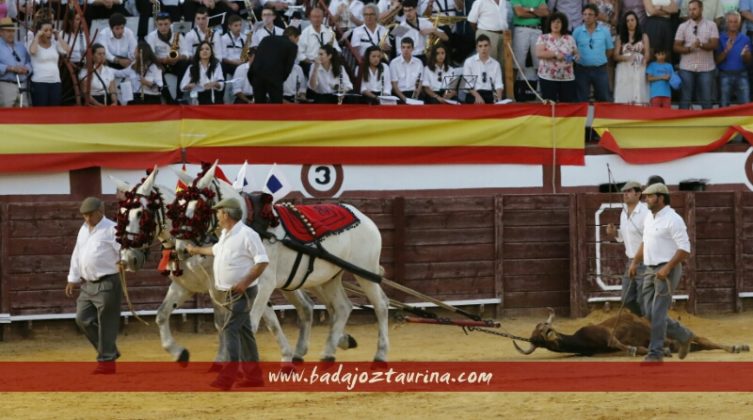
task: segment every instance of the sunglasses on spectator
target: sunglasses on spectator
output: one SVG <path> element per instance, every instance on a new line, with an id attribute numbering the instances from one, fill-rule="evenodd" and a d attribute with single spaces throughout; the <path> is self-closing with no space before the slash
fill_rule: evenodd
<path id="1" fill-rule="evenodd" d="M 693 32 L 694 36 L 697 36 L 698 30 L 698 25 L 695 25 L 693 29 Z"/>
<path id="2" fill-rule="evenodd" d="M 482 74 L 482 83 L 486 83 L 487 81 L 487 74 L 488 73 L 484 72 Z"/>
<path id="3" fill-rule="evenodd" d="M 590 38 L 589 41 L 589 49 L 593 49 L 593 38 Z"/>

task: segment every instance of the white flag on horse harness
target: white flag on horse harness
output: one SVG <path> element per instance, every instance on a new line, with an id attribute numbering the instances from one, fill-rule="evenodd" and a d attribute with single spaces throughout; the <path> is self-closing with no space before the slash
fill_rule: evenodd
<path id="1" fill-rule="evenodd" d="M 263 192 L 273 196 L 273 203 L 286 196 L 292 189 L 291 185 L 287 180 L 283 173 L 279 170 L 275 163 L 270 170 L 263 189 Z"/>
<path id="2" fill-rule="evenodd" d="M 243 191 L 244 187 L 248 185 L 248 182 L 246 178 L 247 167 L 248 165 L 246 160 L 244 162 L 237 175 L 232 185 L 235 190 L 239 192 Z"/>

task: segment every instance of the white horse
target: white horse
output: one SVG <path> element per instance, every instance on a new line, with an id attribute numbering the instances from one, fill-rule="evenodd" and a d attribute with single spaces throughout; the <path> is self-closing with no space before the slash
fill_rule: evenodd
<path id="1" fill-rule="evenodd" d="M 137 271 L 142 267 L 149 248 L 155 240 L 159 240 L 164 248 L 169 249 L 174 246 L 174 238 L 171 233 L 172 227 L 170 220 L 165 217 L 166 203 L 172 202 L 176 197 L 170 188 L 155 186 L 155 179 L 157 172 L 156 166 L 154 171 L 141 183 L 132 187 L 123 181 L 113 178 L 119 192 L 127 197 L 121 204 L 127 206 L 119 208 L 118 225 L 122 245 L 121 258 L 129 271 Z M 171 313 L 195 294 L 209 293 L 215 305 L 215 312 L 219 309 L 217 303 L 218 292 L 215 288 L 212 270 L 212 257 L 195 256 L 183 261 L 183 271 L 170 271 L 171 284 L 158 310 L 156 319 L 159 329 L 162 347 L 182 363 L 187 363 L 191 355 L 186 348 L 176 342 L 171 332 L 169 321 Z M 281 349 L 283 362 L 302 361 L 308 349 L 307 345 L 313 319 L 313 303 L 306 294 L 299 291 L 284 294 L 295 307 L 299 317 L 299 338 L 294 354 L 291 350 L 274 310 L 265 304 L 263 306 L 263 318 L 268 329 L 275 337 Z M 222 327 L 220 317 L 215 317 L 215 326 L 219 331 Z M 224 355 L 218 353 L 216 361 L 224 361 Z"/>
<path id="2" fill-rule="evenodd" d="M 334 361 L 336 348 L 347 336 L 343 333 L 353 306 L 342 285 L 343 268 L 321 259 L 316 259 L 309 275 L 304 263 L 295 273 L 291 273 L 298 253 L 279 242 L 286 234 L 282 225 L 263 231 L 261 236 L 274 238 L 263 240 L 271 263 L 259 278 L 258 291 L 251 313 L 252 330 L 256 332 L 265 306 L 274 290 L 283 288 L 285 284 L 293 284 L 314 292 L 328 308 L 332 315 L 330 332 L 322 354 L 322 360 Z M 373 273 L 380 273 L 381 234 L 374 222 L 354 207 L 346 206 L 360 222 L 355 227 L 325 238 L 320 241 L 321 246 L 334 256 Z M 244 221 L 248 211 L 245 199 L 227 183 L 216 181 L 214 176 L 217 162 L 200 179 L 183 181 L 193 182 L 198 191 L 202 191 L 201 196 L 195 195 L 190 202 L 181 203 L 186 212 L 209 208 L 220 198 L 235 198 L 241 203 Z M 374 360 L 378 362 L 386 361 L 389 344 L 388 335 L 388 299 L 378 283 L 356 276 L 357 281 L 373 307 L 378 321 L 378 343 Z M 179 258 L 188 257 L 185 248 L 188 242 L 178 239 L 176 243 L 176 250 Z M 195 223 L 187 229 L 209 228 L 212 223 L 205 220 L 203 225 Z"/>

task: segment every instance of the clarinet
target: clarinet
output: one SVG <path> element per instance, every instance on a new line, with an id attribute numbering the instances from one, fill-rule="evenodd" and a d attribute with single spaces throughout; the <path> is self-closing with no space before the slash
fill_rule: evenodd
<path id="1" fill-rule="evenodd" d="M 499 100 L 495 87 L 494 83 L 493 78 L 490 78 L 490 81 L 493 98 L 493 103 L 496 104 Z"/>
<path id="2" fill-rule="evenodd" d="M 140 80 L 139 78 L 140 87 L 140 91 L 141 101 L 143 105 L 145 97 L 143 80 L 145 77 L 146 73 L 144 70 L 143 52 L 140 49 L 139 54 L 139 72 Z"/>
<path id="3" fill-rule="evenodd" d="M 416 80 L 414 91 L 412 97 L 412 99 L 418 99 L 420 92 L 420 88 L 422 76 L 422 72 L 419 72 L 418 76 Z"/>
<path id="4" fill-rule="evenodd" d="M 344 87 L 343 82 L 344 70 L 341 66 L 340 69 L 339 79 L 338 92 L 338 99 L 337 101 L 338 105 L 342 105 L 344 98 Z"/>
<path id="5" fill-rule="evenodd" d="M 295 89 L 293 97 L 294 104 L 298 104 L 299 103 L 298 98 L 298 94 L 300 87 L 300 80 L 296 74 L 296 80 Z"/>

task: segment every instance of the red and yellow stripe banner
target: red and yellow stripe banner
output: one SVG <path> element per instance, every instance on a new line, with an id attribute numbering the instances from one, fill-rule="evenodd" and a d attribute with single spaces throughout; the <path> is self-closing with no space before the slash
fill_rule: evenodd
<path id="1" fill-rule="evenodd" d="M 586 105 L 572 104 L 553 107 L 548 105 L 390 107 L 321 105 L 317 106 L 275 105 L 191 107 L 161 106 L 86 108 L 82 107 L 3 110 L 0 114 L 0 126 L 4 141 L 0 142 L 0 172 L 69 170 L 95 166 L 129 169 L 138 169 L 156 164 L 219 159 L 224 163 L 240 163 L 247 160 L 257 163 L 407 164 L 488 163 L 584 165 L 583 129 L 587 112 Z"/>
<path id="2" fill-rule="evenodd" d="M 634 164 L 645 164 L 665 162 L 717 149 L 725 145 L 737 132 L 753 144 L 753 105 L 746 105 L 703 111 L 666 109 L 614 104 L 599 104 L 595 105 L 594 119 L 591 126 L 601 135 L 600 146 L 619 155 L 627 162 Z"/>

